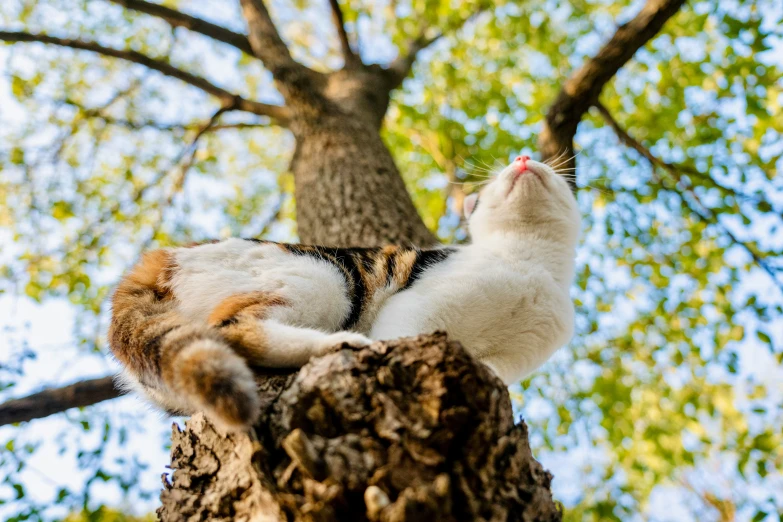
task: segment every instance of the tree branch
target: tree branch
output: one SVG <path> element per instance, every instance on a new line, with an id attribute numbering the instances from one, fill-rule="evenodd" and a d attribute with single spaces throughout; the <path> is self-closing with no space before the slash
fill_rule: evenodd
<path id="1" fill-rule="evenodd" d="M 667 172 L 682 192 L 682 200 L 690 210 L 706 222 L 715 224 L 730 238 L 732 242 L 747 251 L 757 265 L 765 271 L 782 292 L 783 284 L 777 278 L 776 272 L 751 246 L 737 238 L 718 218 L 715 212 L 703 203 L 695 192 L 693 184 L 685 180 L 682 175 L 684 167 L 667 162 L 657 157 L 639 141 L 634 138 L 624 129 L 619 124 L 603 104 L 597 101 L 594 105 L 605 121 L 614 131 L 621 143 L 634 150 L 647 159 L 653 168 L 659 168 Z M 686 193 L 694 200 L 695 204 L 689 202 L 684 196 Z"/>
<path id="2" fill-rule="evenodd" d="M 507 389 L 491 370 L 468 355 L 458 343 L 449 341 L 442 333 L 373 344 L 360 350 L 340 349 L 313 359 L 294 376 L 279 378 L 261 391 L 261 417 L 251 434 L 218 430 L 201 414 L 193 415 L 184 429 L 173 428 L 171 472 L 165 477 L 158 517 L 163 522 L 183 522 L 193 520 L 255 520 L 372 521 L 503 520 L 549 522 L 561 521 L 562 511 L 551 498 L 551 476 L 531 455 L 527 426 L 516 424 Z"/>
<path id="3" fill-rule="evenodd" d="M 84 114 L 88 118 L 97 118 L 109 124 L 127 128 L 131 130 L 139 130 L 149 128 L 161 131 L 167 131 L 184 130 L 182 131 L 196 130 L 200 127 L 198 123 L 182 123 L 162 124 L 152 120 L 134 121 L 125 119 L 117 118 L 102 114 Z M 214 125 L 207 129 L 207 133 L 223 130 L 239 130 L 265 128 L 269 128 L 269 124 L 262 123 L 239 122 Z"/>
<path id="4" fill-rule="evenodd" d="M 361 64 L 361 59 L 352 49 L 345 27 L 343 13 L 340 7 L 338 0 L 329 0 L 331 9 L 333 22 L 337 31 L 338 36 L 340 43 L 342 55 L 343 55 L 346 67 L 354 67 Z"/>
<path id="5" fill-rule="evenodd" d="M 440 33 L 433 37 L 428 38 L 424 35 L 425 31 L 422 31 L 422 33 L 410 43 L 407 52 L 400 54 L 389 66 L 387 70 L 392 74 L 393 84 L 392 89 L 399 87 L 410 72 L 418 56 L 419 52 L 431 45 L 444 36 L 444 33 Z"/>
<path id="6" fill-rule="evenodd" d="M 53 37 L 48 35 L 22 32 L 0 31 L 0 40 L 11 42 L 37 42 L 83 50 L 136 63 L 165 75 L 176 78 L 218 98 L 224 104 L 232 104 L 236 109 L 273 118 L 282 125 L 287 125 L 290 115 L 287 107 L 267 104 L 245 99 L 213 84 L 204 78 L 182 70 L 166 62 L 132 50 L 123 50 L 106 47 L 91 41 Z"/>
<path id="7" fill-rule="evenodd" d="M 88 380 L 75 383 L 64 387 L 47 389 L 29 396 L 11 400 L 0 405 L 0 426 L 8 424 L 23 422 L 44 417 L 73 408 L 87 406 L 118 397 L 123 393 L 115 387 L 113 377 L 108 376 L 101 378 Z"/>
<path id="8" fill-rule="evenodd" d="M 482 14 L 488 7 L 483 6 L 468 17 L 459 21 L 455 26 L 440 32 L 432 37 L 427 37 L 428 28 L 424 28 L 420 31 L 419 35 L 410 42 L 407 51 L 399 55 L 389 66 L 387 70 L 391 73 L 393 82 L 392 89 L 399 87 L 410 72 L 420 52 L 445 36 L 448 31 L 457 31 Z"/>
<path id="9" fill-rule="evenodd" d="M 142 0 L 107 0 L 129 9 L 141 12 L 164 20 L 173 27 L 182 27 L 209 37 L 232 46 L 249 55 L 254 55 L 247 36 L 235 32 L 197 17 L 192 16 L 167 7 Z"/>
<path id="10" fill-rule="evenodd" d="M 225 106 L 215 111 L 208 121 L 200 125 L 195 135 L 181 152 L 175 161 L 175 165 L 179 165 L 186 157 L 185 163 L 181 165 L 178 177 L 175 179 L 172 191 L 166 200 L 166 204 L 159 207 L 161 211 L 161 221 L 166 208 L 171 206 L 174 197 L 177 192 L 181 191 L 184 186 L 188 172 L 192 166 L 198 149 L 198 142 L 217 122 L 221 115 L 234 109 L 230 106 Z"/>
<path id="11" fill-rule="evenodd" d="M 271 73 L 275 79 L 283 83 L 289 83 L 288 73 L 293 71 L 300 73 L 307 69 L 292 58 L 289 49 L 280 36 L 263 1 L 264 0 L 240 0 L 243 14 L 247 22 L 249 30 L 249 39 L 254 56 L 260 59 Z"/>
<path id="12" fill-rule="evenodd" d="M 720 190 L 736 198 L 748 201 L 757 205 L 768 201 L 763 200 L 720 183 L 711 176 L 687 165 L 666 163 L 666 162 L 652 155 L 650 151 L 628 134 L 613 117 L 608 110 L 600 101 L 596 101 L 593 105 L 602 117 L 618 136 L 623 144 L 635 150 L 644 157 L 651 163 L 668 171 L 674 169 L 689 176 L 696 177 L 707 181 Z M 780 210 L 772 208 L 773 212 L 783 214 Z"/>
<path id="13" fill-rule="evenodd" d="M 663 26 L 680 8 L 686 0 L 648 0 L 637 15 L 627 23 L 619 26 L 614 34 L 595 56 L 586 62 L 566 80 L 555 101 L 548 111 L 543 129 L 539 139 L 539 148 L 543 162 L 561 154 L 569 158 L 563 166 L 566 170 L 575 168 L 575 161 L 573 157 L 573 141 L 577 127 L 583 116 L 596 101 L 603 87 L 633 56 L 638 50 L 659 33 Z"/>
<path id="14" fill-rule="evenodd" d="M 177 130 L 184 131 L 199 130 L 203 124 L 199 122 L 177 123 L 160 123 L 152 119 L 138 120 L 132 120 L 114 117 L 103 112 L 115 102 L 116 96 L 108 103 L 100 107 L 88 107 L 74 100 L 68 99 L 54 102 L 60 106 L 70 106 L 76 108 L 84 120 L 95 118 L 99 119 L 109 125 L 124 127 L 131 130 L 140 130 L 150 128 L 160 131 L 173 131 Z M 239 130 L 265 128 L 269 128 L 270 124 L 266 122 L 238 122 L 212 125 L 206 130 L 206 133 L 223 130 Z M 122 91 L 120 95 L 126 94 Z"/>

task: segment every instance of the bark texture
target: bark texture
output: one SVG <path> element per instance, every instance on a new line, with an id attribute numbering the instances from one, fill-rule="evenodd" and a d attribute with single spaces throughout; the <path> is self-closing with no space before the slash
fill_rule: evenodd
<path id="1" fill-rule="evenodd" d="M 376 246 L 380 244 L 412 244 L 423 246 L 434 244 L 437 239 L 424 225 L 413 203 L 391 154 L 380 137 L 380 128 L 389 103 L 390 94 L 399 79 L 396 73 L 378 66 L 353 63 L 341 70 L 326 75 L 305 71 L 308 77 L 287 102 L 293 114 L 290 127 L 297 141 L 290 168 L 294 174 L 298 229 L 301 243 L 335 246 Z"/>
<path id="2" fill-rule="evenodd" d="M 282 520 L 321 521 L 369 520 L 387 522 L 438 521 L 554 521 L 562 518 L 549 490 L 552 477 L 531 455 L 525 423 L 514 425 L 510 400 L 504 385 L 493 373 L 440 333 L 435 335 L 376 344 L 359 351 L 344 348 L 314 360 L 295 375 L 264 379 L 265 411 L 253 434 L 220 432 L 201 415 L 193 417 L 183 430 L 173 427 L 171 475 L 165 478 L 159 517 L 165 522 L 200 520 L 278 521 Z"/>
<path id="3" fill-rule="evenodd" d="M 291 166 L 294 174 L 298 229 L 301 243 L 335 246 L 376 246 L 380 244 L 412 244 L 422 246 L 434 244 L 436 239 L 423 224 L 416 210 L 390 153 L 382 141 L 372 114 L 365 113 L 363 117 L 353 117 L 340 110 L 336 110 L 315 124 L 304 122 L 298 130 L 296 150 Z"/>

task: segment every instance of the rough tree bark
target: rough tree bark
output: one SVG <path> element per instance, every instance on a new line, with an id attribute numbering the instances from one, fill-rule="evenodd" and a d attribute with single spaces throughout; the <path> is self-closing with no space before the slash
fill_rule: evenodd
<path id="1" fill-rule="evenodd" d="M 366 520 L 386 522 L 512 520 L 556 521 L 562 516 L 550 493 L 551 477 L 531 455 L 525 423 L 514 424 L 507 388 L 489 369 L 472 359 L 461 347 L 441 334 L 429 336 L 374 345 L 359 351 L 343 349 L 311 362 L 297 374 L 284 379 L 282 394 L 269 396 L 255 435 L 220 432 L 201 415 L 191 418 L 185 430 L 173 426 L 171 477 L 165 477 L 159 516 L 165 522 L 200 520 L 329 521 Z"/>
<path id="2" fill-rule="evenodd" d="M 389 151 L 382 141 L 379 132 L 395 77 L 382 68 L 359 65 L 331 74 L 323 83 L 311 82 L 306 95 L 318 99 L 320 110 L 309 117 L 294 119 L 290 127 L 296 138 L 296 148 L 290 168 L 294 174 L 299 236 L 302 243 L 333 245 L 373 246 L 385 243 L 411 243 L 423 246 L 433 244 L 436 240 L 420 219 Z M 301 93 L 289 103 L 294 107 L 302 103 Z"/>
<path id="3" fill-rule="evenodd" d="M 293 60 L 261 0 L 240 0 L 249 31 L 249 40 L 253 53 L 270 71 L 291 115 L 288 126 L 295 136 L 296 146 L 291 166 L 294 175 L 299 233 L 301 242 L 312 244 L 370 246 L 386 243 L 432 244 L 436 240 L 419 217 L 390 153 L 381 140 L 379 131 L 389 103 L 390 93 L 408 73 L 409 69 L 362 64 L 346 42 L 342 47 L 346 65 L 341 70 L 330 73 L 316 72 Z M 343 20 L 336 2 L 331 2 L 336 21 Z M 341 34 L 345 31 L 341 25 L 337 30 Z"/>

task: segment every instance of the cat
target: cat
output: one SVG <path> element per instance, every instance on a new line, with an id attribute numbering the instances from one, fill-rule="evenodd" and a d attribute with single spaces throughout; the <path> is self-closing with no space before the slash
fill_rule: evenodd
<path id="1" fill-rule="evenodd" d="M 311 358 L 344 345 L 360 348 L 376 341 L 445 331 L 509 385 L 536 369 L 572 337 L 574 316 L 569 290 L 574 276 L 575 250 L 581 224 L 577 204 L 567 182 L 547 165 L 520 155 L 478 193 L 467 197 L 464 204 L 471 240 L 467 245 L 426 249 L 395 246 L 372 248 L 334 248 L 276 243 L 251 239 L 231 239 L 192 246 L 151 251 L 122 279 L 114 294 L 109 339 L 114 356 L 124 365 L 126 381 L 169 412 L 190 413 L 200 410 L 228 429 L 239 429 L 253 424 L 258 415 L 259 405 L 252 367 L 301 367 Z"/>

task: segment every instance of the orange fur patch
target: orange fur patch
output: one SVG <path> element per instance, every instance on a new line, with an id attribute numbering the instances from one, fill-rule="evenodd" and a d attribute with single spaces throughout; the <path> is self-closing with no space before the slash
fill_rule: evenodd
<path id="1" fill-rule="evenodd" d="M 394 271 L 394 279 L 399 286 L 403 287 L 407 282 L 410 277 L 417 256 L 415 251 L 411 250 L 406 251 L 401 250 L 396 253 Z"/>
<path id="2" fill-rule="evenodd" d="M 169 284 L 176 271 L 177 267 L 172 254 L 168 251 L 164 250 L 155 250 L 143 254 L 141 260 L 137 263 L 121 285 L 128 284 L 136 285 L 149 288 L 155 291 L 159 298 L 164 299 L 169 299 L 173 298 L 169 288 Z"/>
<path id="3" fill-rule="evenodd" d="M 217 326 L 241 313 L 249 313 L 258 318 L 263 318 L 270 307 L 285 305 L 286 301 L 278 295 L 272 294 L 265 292 L 248 292 L 250 293 L 237 294 L 229 297 L 220 302 L 213 310 L 208 319 L 208 325 Z"/>
<path id="4" fill-rule="evenodd" d="M 222 301 L 213 311 L 208 320 L 210 325 L 220 327 L 220 332 L 235 352 L 252 366 L 262 364 L 264 354 L 268 345 L 267 336 L 259 319 L 264 319 L 271 307 L 288 305 L 286 301 L 278 295 L 262 292 L 250 292 L 232 296 Z"/>

